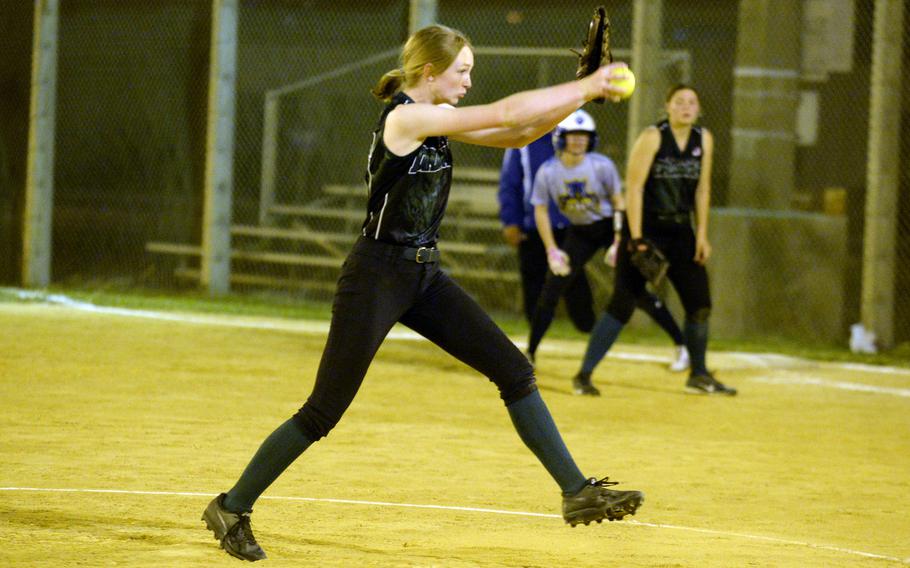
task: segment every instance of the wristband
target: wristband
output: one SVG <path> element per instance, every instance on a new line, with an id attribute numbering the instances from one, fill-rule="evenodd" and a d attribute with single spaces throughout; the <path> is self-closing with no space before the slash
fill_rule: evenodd
<path id="1" fill-rule="evenodd" d="M 613 216 L 613 227 L 615 233 L 619 233 L 622 231 L 624 218 L 624 212 L 621 210 L 615 210 Z"/>

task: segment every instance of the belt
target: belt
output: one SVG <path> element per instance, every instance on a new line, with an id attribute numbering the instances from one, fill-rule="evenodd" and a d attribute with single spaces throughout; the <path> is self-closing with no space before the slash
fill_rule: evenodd
<path id="1" fill-rule="evenodd" d="M 665 223 L 686 224 L 691 223 L 691 218 L 689 213 L 658 213 L 653 216 L 659 222 Z"/>
<path id="2" fill-rule="evenodd" d="M 427 263 L 434 263 L 439 261 L 440 257 L 440 252 L 438 249 L 425 247 L 413 248 L 409 247 L 402 250 L 402 257 L 408 260 L 412 260 L 420 264 Z"/>
<path id="3" fill-rule="evenodd" d="M 364 247 L 365 251 L 370 251 L 366 254 L 381 256 L 387 258 L 401 258 L 421 264 L 428 263 L 437 263 L 440 259 L 440 250 L 434 247 L 409 247 L 368 239 L 362 239 L 357 244 L 358 247 Z"/>

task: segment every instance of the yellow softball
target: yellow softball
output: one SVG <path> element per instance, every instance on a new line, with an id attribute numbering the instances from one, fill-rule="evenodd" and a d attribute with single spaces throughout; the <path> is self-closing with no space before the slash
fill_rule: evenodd
<path id="1" fill-rule="evenodd" d="M 611 85 L 621 90 L 619 95 L 621 99 L 628 99 L 634 92 L 636 84 L 635 76 L 631 69 L 625 67 L 615 71 L 610 80 Z"/>

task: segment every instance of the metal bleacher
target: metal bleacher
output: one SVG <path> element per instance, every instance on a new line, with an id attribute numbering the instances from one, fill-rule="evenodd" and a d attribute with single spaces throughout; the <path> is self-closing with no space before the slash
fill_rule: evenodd
<path id="1" fill-rule="evenodd" d="M 270 205 L 260 224 L 236 224 L 231 226 L 231 281 L 234 286 L 332 291 L 340 268 L 352 244 L 358 238 L 365 213 L 365 188 L 361 185 L 325 185 L 317 198 L 305 203 L 275 203 Z M 482 168 L 459 168 L 453 183 L 446 217 L 441 228 L 442 266 L 473 293 L 482 295 L 486 292 L 518 298 L 519 278 L 515 251 L 502 242 L 496 195 L 499 170 Z M 170 257 L 176 279 L 198 282 L 200 277 L 199 261 L 202 251 L 200 245 L 152 241 L 146 243 L 146 252 Z"/>

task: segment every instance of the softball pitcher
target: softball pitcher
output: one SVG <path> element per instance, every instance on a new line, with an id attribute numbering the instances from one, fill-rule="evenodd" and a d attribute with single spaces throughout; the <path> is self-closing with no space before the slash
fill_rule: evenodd
<path id="1" fill-rule="evenodd" d="M 455 108 L 471 87 L 474 53 L 464 34 L 437 24 L 416 32 L 404 45 L 400 67 L 382 76 L 372 93 L 386 103 L 373 134 L 366 179 L 370 193 L 361 235 L 343 265 L 334 300 L 331 326 L 312 393 L 299 411 L 267 437 L 231 490 L 216 497 L 204 511 L 203 519 L 227 553 L 252 562 L 266 557 L 252 533 L 250 520 L 253 504 L 271 483 L 314 442 L 326 436 L 339 421 L 359 389 L 375 353 L 395 322 L 402 322 L 487 377 L 496 386 L 519 436 L 538 458 L 562 490 L 563 520 L 572 525 L 632 515 L 644 500 L 640 492 L 608 489 L 616 482 L 584 477 L 567 449 L 538 390 L 530 363 L 473 299 L 439 268 L 438 231 L 445 211 L 452 178 L 453 159 L 449 140 L 496 147 L 521 146 L 539 137 L 588 100 L 600 97 L 617 98 L 611 79 L 624 64 L 607 64 L 585 78 L 542 89 L 518 93 L 489 104 Z M 504 491 L 522 490 L 509 485 Z"/>

